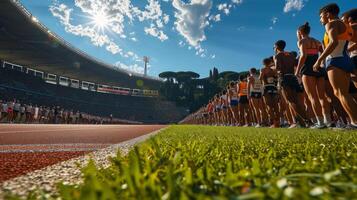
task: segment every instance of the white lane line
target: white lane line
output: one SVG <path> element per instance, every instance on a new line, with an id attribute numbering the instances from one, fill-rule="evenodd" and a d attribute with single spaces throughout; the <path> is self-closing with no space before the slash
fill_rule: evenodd
<path id="1" fill-rule="evenodd" d="M 91 151 L 96 151 L 96 150 L 104 148 L 105 147 L 100 148 L 100 147 L 96 148 L 73 148 L 55 149 L 47 149 L 29 150 L 0 150 L 0 153 L 37 153 L 54 152 L 74 152 Z"/>
<path id="2" fill-rule="evenodd" d="M 78 131 L 91 130 L 94 128 L 92 127 L 86 127 L 88 128 L 84 128 L 78 129 L 79 128 L 73 129 L 68 129 L 64 128 L 48 130 L 28 130 L 20 131 L 22 130 L 14 131 L 0 131 L 0 134 L 6 133 L 4 134 L 11 133 L 31 133 L 46 132 L 50 132 L 67 131 Z M 109 130 L 107 129 L 97 129 L 100 130 Z M 113 129 L 114 129 L 114 127 L 110 128 Z M 119 128 L 118 130 L 120 130 Z"/>
<path id="3" fill-rule="evenodd" d="M 0 153 L 25 153 L 46 152 L 61 152 L 82 151 L 92 151 L 107 147 L 111 145 L 113 145 L 108 143 L 103 144 L 101 143 L 97 144 L 75 143 L 70 143 L 68 144 L 29 144 L 7 145 L 0 145 Z"/>
<path id="4" fill-rule="evenodd" d="M 29 192 L 34 190 L 39 189 L 49 192 L 52 194 L 58 194 L 57 185 L 61 181 L 67 184 L 78 184 L 82 182 L 82 177 L 81 168 L 85 166 L 91 158 L 100 168 L 109 167 L 111 163 L 108 157 L 115 157 L 119 149 L 125 156 L 133 147 L 133 146 L 146 140 L 155 135 L 161 131 L 166 129 L 166 127 L 136 138 L 119 143 L 83 156 L 78 157 L 46 167 L 42 169 L 30 172 L 25 175 L 17 177 L 7 181 L 0 183 L 0 200 L 5 191 L 25 197 L 26 197 Z"/>
<path id="5" fill-rule="evenodd" d="M 4 144 L 0 145 L 0 148 L 5 147 L 28 147 L 26 146 L 33 147 L 52 146 L 104 146 L 113 145 L 113 143 L 60 143 L 56 144 Z"/>

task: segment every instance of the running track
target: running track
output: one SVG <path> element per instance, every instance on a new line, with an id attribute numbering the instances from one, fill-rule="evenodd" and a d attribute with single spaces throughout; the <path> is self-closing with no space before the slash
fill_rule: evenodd
<path id="1" fill-rule="evenodd" d="M 76 157 L 80 156 L 105 147 L 141 136 L 165 127 L 160 125 L 107 125 L 103 126 L 99 125 L 0 125 L 0 183 L 4 181 L 50 165 Z"/>

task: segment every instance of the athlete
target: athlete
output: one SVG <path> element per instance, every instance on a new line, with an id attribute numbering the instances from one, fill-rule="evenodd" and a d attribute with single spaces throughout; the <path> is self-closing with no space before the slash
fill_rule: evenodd
<path id="1" fill-rule="evenodd" d="M 357 102 L 357 9 L 353 9 L 343 14 L 342 20 L 345 24 L 350 30 L 351 34 L 351 41 L 349 42 L 348 51 L 352 61 L 355 67 L 352 74 L 351 75 L 351 81 L 349 91 L 353 97 Z"/>
<path id="2" fill-rule="evenodd" d="M 250 70 L 250 74 L 248 78 L 248 89 L 249 99 L 252 106 L 253 115 L 251 116 L 255 116 L 257 124 L 256 127 L 260 127 L 265 125 L 266 115 L 266 114 L 262 97 L 263 90 L 263 86 L 262 82 L 259 78 L 259 74 L 257 74 L 257 72 L 256 68 L 251 68 Z"/>
<path id="3" fill-rule="evenodd" d="M 277 78 L 278 76 L 276 71 L 272 69 L 272 66 L 273 60 L 269 58 L 267 58 L 263 60 L 263 64 L 264 66 L 261 70 L 260 77 L 258 78 L 262 81 L 264 90 L 264 96 L 263 96 L 265 104 L 267 105 L 267 109 L 269 117 L 271 128 L 278 128 L 280 123 L 279 122 L 279 116 L 278 99 Z"/>
<path id="4" fill-rule="evenodd" d="M 298 46 L 300 50 L 300 55 L 295 75 L 302 78 L 303 85 L 306 92 L 308 96 L 308 99 L 311 103 L 312 107 L 317 123 L 312 128 L 322 129 L 332 125 L 330 112 L 331 112 L 329 103 L 326 97 L 325 80 L 326 71 L 322 68 L 315 72 L 313 69 L 313 66 L 317 60 L 319 56 L 319 52 L 322 51 L 322 47 L 321 43 L 317 40 L 309 36 L 311 27 L 310 29 L 309 23 L 305 23 L 305 24 L 299 27 L 297 32 L 298 42 Z"/>
<path id="5" fill-rule="evenodd" d="M 240 125 L 246 127 L 248 127 L 250 123 L 249 107 L 248 94 L 248 84 L 246 78 L 246 76 L 242 75 L 240 75 L 239 80 L 238 87 L 239 105 L 238 105 L 240 117 Z"/>
<path id="6" fill-rule="evenodd" d="M 324 41 L 325 49 L 316 62 L 314 66 L 314 71 L 318 71 L 321 67 L 322 63 L 326 60 L 326 68 L 328 76 L 329 81 L 333 89 L 335 95 L 340 101 L 343 107 L 347 113 L 351 121 L 350 128 L 357 129 L 357 104 L 349 93 L 349 88 L 351 72 L 354 70 L 354 66 L 347 52 L 348 42 L 351 38 L 351 36 L 346 26 L 338 17 L 339 12 L 340 10 L 337 4 L 332 3 L 327 5 L 320 9 L 320 21 L 325 27 L 326 32 L 324 37 Z"/>
<path id="7" fill-rule="evenodd" d="M 239 122 L 238 104 L 238 97 L 237 84 L 233 81 L 231 81 L 229 85 L 230 85 L 230 87 L 228 91 L 228 95 L 230 104 L 229 109 L 232 115 L 232 125 L 237 125 Z"/>
<path id="8" fill-rule="evenodd" d="M 223 90 L 221 97 L 221 111 L 222 123 L 223 125 L 227 125 L 228 123 L 228 99 L 227 90 Z"/>
<path id="9" fill-rule="evenodd" d="M 274 47 L 276 55 L 274 56 L 274 60 L 278 74 L 282 80 L 281 87 L 282 85 L 282 93 L 284 98 L 289 105 L 292 109 L 295 119 L 299 122 L 300 126 L 304 126 L 308 125 L 307 121 L 306 114 L 304 107 L 304 102 L 303 91 L 300 85 L 296 76 L 295 75 L 295 71 L 296 61 L 295 57 L 288 52 L 285 51 L 286 42 L 282 40 L 280 40 L 275 43 Z"/>

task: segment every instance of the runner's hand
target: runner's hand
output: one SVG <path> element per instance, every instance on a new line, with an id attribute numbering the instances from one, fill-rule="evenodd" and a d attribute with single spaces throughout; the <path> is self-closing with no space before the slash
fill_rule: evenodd
<path id="1" fill-rule="evenodd" d="M 320 60 L 316 60 L 318 61 L 314 64 L 313 69 L 313 71 L 318 72 L 321 67 L 321 65 L 322 61 Z"/>

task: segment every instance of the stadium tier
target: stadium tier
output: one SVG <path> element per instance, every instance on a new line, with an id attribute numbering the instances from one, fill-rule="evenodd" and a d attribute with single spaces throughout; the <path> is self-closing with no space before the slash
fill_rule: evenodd
<path id="1" fill-rule="evenodd" d="M 118 68 L 112 65 L 103 62 L 86 54 L 82 51 L 74 47 L 41 24 L 38 19 L 23 7 L 19 1 L 13 0 L 0 0 L 0 59 L 36 70 L 50 74 L 55 74 L 75 80 L 84 80 L 89 82 L 98 83 L 105 85 L 135 89 L 158 90 L 162 81 L 159 78 L 147 76 Z"/>
<path id="2" fill-rule="evenodd" d="M 79 110 L 90 114 L 104 116 L 108 116 L 112 115 L 117 118 L 148 123 L 171 123 L 179 121 L 186 113 L 185 109 L 176 107 L 175 103 L 162 100 L 158 98 L 150 98 L 134 96 L 111 94 L 69 87 L 61 85 L 57 85 L 46 83 L 44 79 L 22 72 L 11 69 L 0 67 L 0 98 L 5 98 L 5 100 L 18 99 L 22 102 L 52 107 L 53 106 L 60 106 L 67 109 L 74 110 Z"/>

